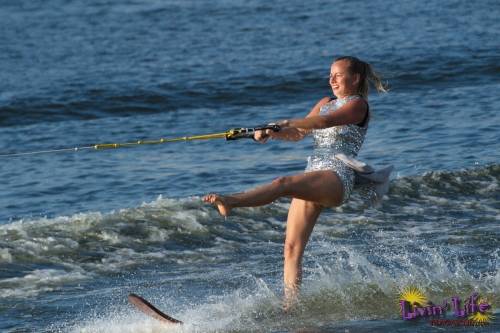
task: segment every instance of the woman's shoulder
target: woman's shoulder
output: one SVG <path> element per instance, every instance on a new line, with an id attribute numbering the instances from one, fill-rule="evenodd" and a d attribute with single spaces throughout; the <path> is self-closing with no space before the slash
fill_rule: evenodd
<path id="1" fill-rule="evenodd" d="M 324 97 L 317 102 L 316 106 L 320 109 L 324 106 L 335 100 L 335 97 L 327 96 L 325 97 Z"/>
<path id="2" fill-rule="evenodd" d="M 333 96 L 326 96 L 321 99 L 320 100 L 318 103 L 319 105 L 323 105 L 336 99 L 336 97 L 335 96 L 331 97 Z"/>
<path id="3" fill-rule="evenodd" d="M 352 95 L 347 97 L 346 96 L 344 103 L 350 103 L 362 108 L 363 109 L 369 109 L 369 105 L 368 100 L 364 97 L 360 95 Z"/>
<path id="4" fill-rule="evenodd" d="M 365 127 L 368 123 L 370 117 L 369 106 L 367 99 L 360 95 L 353 95 L 348 97 L 350 98 L 346 101 L 348 102 L 352 105 L 353 109 L 354 110 L 363 114 L 363 120 L 359 123 L 355 124 L 360 127 Z"/>
<path id="5" fill-rule="evenodd" d="M 315 105 L 310 112 L 306 117 L 315 116 L 319 115 L 320 114 L 322 109 L 331 101 L 331 97 L 327 96 L 322 98 L 315 104 Z"/>
<path id="6" fill-rule="evenodd" d="M 323 97 L 318 104 L 321 110 L 322 109 L 326 108 L 333 105 L 337 99 L 337 97 L 333 96 L 325 96 L 327 97 Z"/>

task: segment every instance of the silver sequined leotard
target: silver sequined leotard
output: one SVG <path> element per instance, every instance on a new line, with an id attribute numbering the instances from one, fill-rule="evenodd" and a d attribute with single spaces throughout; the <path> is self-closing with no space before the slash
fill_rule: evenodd
<path id="1" fill-rule="evenodd" d="M 342 153 L 348 156 L 356 157 L 363 143 L 368 127 L 368 117 L 362 126 L 353 124 L 338 126 L 322 129 L 312 131 L 314 139 L 314 150 L 312 155 L 308 157 L 308 164 L 305 171 L 307 172 L 319 170 L 332 170 L 338 175 L 343 185 L 343 199 L 342 204 L 346 202 L 350 195 L 354 184 L 354 171 L 339 160 L 333 156 L 337 153 Z M 355 95 L 332 100 L 321 107 L 319 115 L 324 115 L 330 112 L 334 112 L 349 101 L 363 97 Z"/>

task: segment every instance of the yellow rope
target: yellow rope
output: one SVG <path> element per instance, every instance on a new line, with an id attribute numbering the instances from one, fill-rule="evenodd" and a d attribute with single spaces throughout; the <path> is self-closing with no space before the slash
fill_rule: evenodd
<path id="1" fill-rule="evenodd" d="M 175 138 L 162 138 L 158 140 L 139 140 L 135 142 L 117 143 L 97 144 L 92 147 L 95 149 L 111 149 L 125 147 L 129 147 L 141 145 L 152 144 L 158 144 L 174 142 L 185 141 L 200 140 L 204 140 L 222 138 L 226 138 L 233 133 L 231 129 L 227 132 L 202 135 L 191 136 L 187 136 Z"/>
<path id="2" fill-rule="evenodd" d="M 219 139 L 220 138 L 231 139 L 243 129 L 231 129 L 226 132 L 209 134 L 203 135 L 187 136 L 175 138 L 161 138 L 157 140 L 139 140 L 134 142 L 114 143 L 105 143 L 88 146 L 83 146 L 71 148 L 67 148 L 28 152 L 14 153 L 0 154 L 0 157 L 9 157 L 39 154 L 61 152 L 66 152 L 93 149 L 97 150 L 121 148 L 124 147 L 132 147 L 142 145 L 150 145 L 174 142 L 200 140 Z"/>
<path id="3" fill-rule="evenodd" d="M 48 153 L 76 151 L 83 150 L 94 149 L 98 150 L 103 149 L 110 149 L 126 147 L 132 147 L 140 145 L 149 145 L 183 141 L 204 140 L 224 138 L 227 140 L 234 140 L 244 138 L 252 138 L 256 130 L 272 129 L 274 131 L 279 131 L 280 127 L 275 124 L 269 124 L 262 127 L 252 128 L 234 128 L 225 132 L 201 135 L 179 137 L 177 138 L 161 138 L 157 140 L 140 140 L 132 142 L 116 143 L 105 143 L 88 146 L 83 146 L 71 148 L 66 148 L 38 151 L 0 154 L 0 157 L 8 157 L 39 154 Z"/>

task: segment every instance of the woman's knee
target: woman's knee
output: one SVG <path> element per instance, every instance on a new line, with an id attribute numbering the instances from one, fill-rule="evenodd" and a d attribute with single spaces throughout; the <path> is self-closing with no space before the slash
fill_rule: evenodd
<path id="1" fill-rule="evenodd" d="M 290 184 L 292 181 L 292 180 L 290 176 L 282 176 L 273 180 L 272 183 L 280 192 L 284 192 L 286 188 L 286 186 Z"/>
<path id="2" fill-rule="evenodd" d="M 297 187 L 300 182 L 300 179 L 302 175 L 296 176 L 298 175 L 292 175 L 290 176 L 281 176 L 277 178 L 272 181 L 272 184 L 275 185 L 280 194 L 281 195 L 286 196 L 293 195 L 297 191 Z"/>

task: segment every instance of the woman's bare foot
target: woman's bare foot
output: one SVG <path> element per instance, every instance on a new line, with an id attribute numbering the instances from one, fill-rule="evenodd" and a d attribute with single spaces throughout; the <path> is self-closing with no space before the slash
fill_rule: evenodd
<path id="1" fill-rule="evenodd" d="M 297 307 L 298 303 L 298 288 L 296 287 L 291 288 L 289 287 L 285 287 L 285 292 L 283 300 L 283 312 L 285 313 L 289 313 L 291 312 Z"/>
<path id="2" fill-rule="evenodd" d="M 226 202 L 226 198 L 223 196 L 216 194 L 209 194 L 205 196 L 201 199 L 205 202 L 210 203 L 216 205 L 217 208 L 219 212 L 222 216 L 227 217 L 230 213 L 232 207 Z"/>

